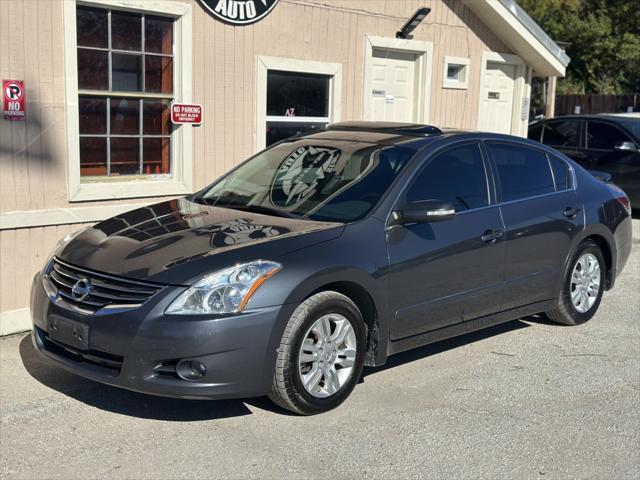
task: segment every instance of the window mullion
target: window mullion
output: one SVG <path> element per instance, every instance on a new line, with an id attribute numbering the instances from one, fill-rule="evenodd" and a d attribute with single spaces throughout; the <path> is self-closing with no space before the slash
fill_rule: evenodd
<path id="1" fill-rule="evenodd" d="M 107 113 L 106 111 L 107 117 L 106 126 L 107 128 L 106 133 L 107 155 L 107 176 L 110 176 L 111 172 L 111 157 L 110 128 L 111 128 L 110 124 L 110 120 L 111 114 L 110 116 L 111 106 L 111 99 L 107 96 Z"/>
<path id="2" fill-rule="evenodd" d="M 139 101 L 139 164 L 140 174 L 144 174 L 143 163 L 143 101 L 142 97 Z"/>
<path id="3" fill-rule="evenodd" d="M 108 10 L 108 23 L 107 21 L 108 27 L 108 81 L 108 85 L 110 92 L 112 89 L 112 39 L 111 10 Z"/>
<path id="4" fill-rule="evenodd" d="M 142 31 L 141 36 L 141 43 L 142 41 L 141 47 L 142 53 L 141 58 L 142 80 L 141 91 L 146 93 L 146 75 L 145 68 L 146 64 L 145 51 L 145 27 L 144 29 L 145 21 L 145 16 L 144 13 L 141 17 L 141 27 Z"/>

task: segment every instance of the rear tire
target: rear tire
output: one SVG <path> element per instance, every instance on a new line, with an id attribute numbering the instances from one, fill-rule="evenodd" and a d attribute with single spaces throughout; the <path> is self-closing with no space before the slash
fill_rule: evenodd
<path id="1" fill-rule="evenodd" d="M 572 257 L 564 278 L 556 309 L 546 312 L 547 317 L 554 322 L 565 325 L 574 326 L 584 323 L 591 319 L 597 311 L 604 293 L 606 264 L 602 253 L 599 247 L 595 242 L 588 240 L 579 245 Z"/>
<path id="2" fill-rule="evenodd" d="M 365 324 L 361 313 L 355 303 L 342 294 L 330 290 L 313 295 L 303 302 L 293 313 L 285 329 L 278 352 L 270 399 L 281 407 L 302 415 L 311 415 L 321 413 L 337 407 L 349 396 L 360 378 L 364 363 L 366 340 Z"/>

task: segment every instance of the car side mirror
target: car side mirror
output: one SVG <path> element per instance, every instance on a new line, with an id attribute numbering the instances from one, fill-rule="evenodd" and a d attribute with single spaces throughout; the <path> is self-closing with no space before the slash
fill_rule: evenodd
<path id="1" fill-rule="evenodd" d="M 391 225 L 403 225 L 413 223 L 422 223 L 448 220 L 454 218 L 455 212 L 453 205 L 449 202 L 437 200 L 429 200 L 427 201 L 415 202 L 400 210 L 397 210 L 392 213 Z"/>
<path id="2" fill-rule="evenodd" d="M 615 151 L 630 152 L 638 152 L 639 150 L 637 146 L 632 142 L 628 141 L 624 141 L 617 143 L 614 147 Z"/>

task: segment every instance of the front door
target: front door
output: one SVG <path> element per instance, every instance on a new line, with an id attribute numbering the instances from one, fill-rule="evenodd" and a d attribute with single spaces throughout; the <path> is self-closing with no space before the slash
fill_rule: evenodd
<path id="1" fill-rule="evenodd" d="M 481 105 L 479 113 L 479 130 L 498 133 L 510 134 L 512 130 L 513 101 L 515 86 L 515 75 L 516 69 L 515 65 L 500 63 L 488 62 L 482 83 L 480 92 L 481 98 Z"/>
<path id="2" fill-rule="evenodd" d="M 376 121 L 417 122 L 416 99 L 417 95 L 416 88 L 416 70 L 417 55 L 412 53 L 378 49 L 374 49 L 372 61 L 371 88 L 369 100 L 371 107 L 371 119 Z"/>
<path id="3" fill-rule="evenodd" d="M 582 164 L 588 168 L 603 171 L 612 174 L 612 182 L 622 188 L 631 199 L 633 206 L 640 198 L 640 154 L 636 151 L 621 150 L 617 149 L 623 142 L 628 142 L 633 145 L 637 144 L 629 135 L 615 125 L 605 122 L 594 120 L 587 121 L 586 141 L 587 153 L 589 161 Z"/>
<path id="4" fill-rule="evenodd" d="M 451 148 L 435 155 L 416 177 L 401 200 L 399 207 L 411 205 L 415 208 L 422 201 L 434 199 L 450 202 L 456 208 L 456 215 L 453 219 L 437 222 L 413 224 L 393 228 L 387 231 L 388 254 L 390 263 L 389 280 L 389 301 L 395 315 L 391 330 L 392 341 L 451 325 L 499 311 L 501 302 L 505 247 L 502 235 L 503 225 L 498 206 L 490 204 L 485 166 L 479 145 L 474 142 Z"/>

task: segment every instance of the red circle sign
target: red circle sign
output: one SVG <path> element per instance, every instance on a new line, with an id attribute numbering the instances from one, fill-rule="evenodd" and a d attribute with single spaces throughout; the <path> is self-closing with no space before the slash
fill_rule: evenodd
<path id="1" fill-rule="evenodd" d="M 4 93 L 5 98 L 10 101 L 20 101 L 23 96 L 23 90 L 21 85 L 15 82 L 9 82 L 5 84 Z"/>

